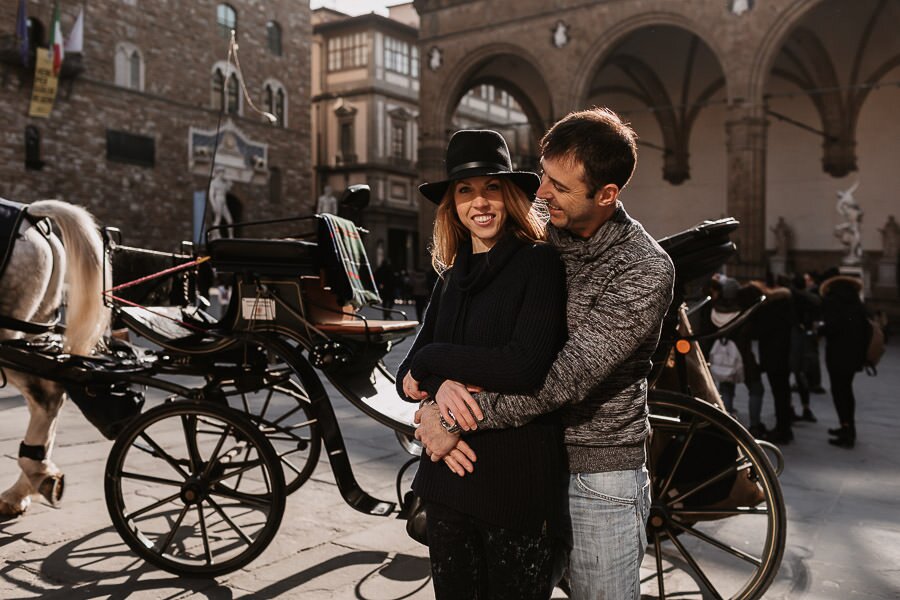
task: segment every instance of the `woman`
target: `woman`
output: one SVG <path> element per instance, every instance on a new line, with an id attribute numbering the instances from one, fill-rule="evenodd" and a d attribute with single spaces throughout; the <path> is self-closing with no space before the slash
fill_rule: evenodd
<path id="1" fill-rule="evenodd" d="M 825 361 L 830 381 L 834 404 L 841 427 L 827 431 L 835 438 L 828 440 L 833 445 L 853 449 L 856 440 L 855 419 L 855 400 L 852 387 L 854 375 L 863 368 L 866 349 L 868 320 L 866 312 L 859 295 L 862 287 L 859 278 L 839 275 L 825 280 L 820 287 L 822 298 L 822 315 L 824 324 L 820 330 L 826 341 Z"/>
<path id="2" fill-rule="evenodd" d="M 498 392 L 521 393 L 537 389 L 564 340 L 564 269 L 553 248 L 543 243 L 544 229 L 530 202 L 541 182 L 535 173 L 513 172 L 505 140 L 495 131 L 462 130 L 452 136 L 446 154 L 447 180 L 420 185 L 422 194 L 437 205 L 431 263 L 442 276 L 434 288 L 422 328 L 397 374 L 398 392 L 409 401 L 421 400 L 420 391 L 436 399 L 458 382 Z M 435 592 L 437 599 L 496 598 L 549 598 L 551 591 L 551 541 L 549 530 L 561 457 L 560 431 L 551 415 L 515 429 L 480 431 L 465 437 L 478 459 L 473 472 L 460 477 L 443 464 L 423 456 L 412 488 L 427 506 L 427 531 Z"/>

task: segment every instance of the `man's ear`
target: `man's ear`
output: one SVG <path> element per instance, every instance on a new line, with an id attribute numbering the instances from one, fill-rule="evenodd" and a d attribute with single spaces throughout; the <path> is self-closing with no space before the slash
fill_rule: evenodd
<path id="1" fill-rule="evenodd" d="M 596 192 L 594 196 L 594 200 L 597 206 L 604 207 L 614 206 L 616 202 L 619 191 L 618 185 L 611 183 L 605 185 Z"/>

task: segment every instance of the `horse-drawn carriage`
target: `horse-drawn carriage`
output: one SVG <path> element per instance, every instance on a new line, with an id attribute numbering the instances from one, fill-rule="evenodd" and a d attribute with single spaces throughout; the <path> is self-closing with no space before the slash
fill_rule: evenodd
<path id="1" fill-rule="evenodd" d="M 379 300 L 357 228 L 347 221 L 322 215 L 278 222 L 303 231 L 279 239 L 219 238 L 208 241 L 202 252 L 162 253 L 122 246 L 114 231 L 106 230 L 104 255 L 112 260 L 115 281 L 102 286 L 116 322 L 150 343 L 139 346 L 110 336 L 93 355 L 75 354 L 52 328 L 0 343 L 0 368 L 58 383 L 107 437 L 114 439 L 105 472 L 106 502 L 112 522 L 126 544 L 145 561 L 176 574 L 214 577 L 241 568 L 262 553 L 277 532 L 288 495 L 300 489 L 314 471 L 323 445 L 343 500 L 355 509 L 374 516 L 405 518 L 408 506 L 398 481 L 397 501 L 377 500 L 357 484 L 324 380 L 367 415 L 395 431 L 399 442 L 412 456 L 422 451 L 413 438 L 415 405 L 400 400 L 383 358 L 398 341 L 415 333 L 416 321 L 370 319 L 360 309 Z M 775 448 L 756 441 L 724 411 L 691 331 L 684 302 L 685 284 L 711 273 L 735 251 L 728 237 L 738 223 L 725 218 L 660 241 L 676 264 L 676 295 L 666 319 L 651 378 L 649 457 L 654 499 L 647 530 L 659 597 L 665 597 L 676 588 L 714 597 L 759 598 L 778 571 L 785 539 L 784 506 L 776 474 L 782 459 Z M 231 299 L 220 318 L 210 317 L 196 298 L 196 272 L 210 266 L 230 283 Z M 346 192 L 341 202 L 361 205 L 368 199 L 368 188 L 357 185 Z M 125 282 L 123 264 L 143 265 L 140 279 Z M 59 500 L 61 478 L 49 490 L 34 488 L 52 501 Z M 165 396 L 143 411 L 147 387 Z M 242 224 L 244 228 L 272 225 L 272 221 Z"/>

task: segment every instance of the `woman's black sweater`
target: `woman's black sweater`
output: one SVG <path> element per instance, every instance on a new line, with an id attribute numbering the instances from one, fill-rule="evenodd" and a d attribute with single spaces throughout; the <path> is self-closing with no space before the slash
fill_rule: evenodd
<path id="1" fill-rule="evenodd" d="M 409 370 L 432 397 L 447 378 L 500 393 L 527 393 L 540 386 L 565 337 L 565 270 L 554 249 L 546 244 L 528 244 L 509 234 L 487 253 L 473 255 L 470 243 L 460 248 L 454 267 L 436 284 L 421 330 L 397 374 L 397 390 L 403 398 L 402 381 Z M 434 463 L 424 455 L 412 489 L 428 503 L 435 503 L 496 526 L 526 531 L 539 530 L 552 515 L 561 464 L 561 439 L 555 417 L 547 416 L 515 429 L 477 431 L 465 437 L 477 456 L 474 472 L 459 478 L 442 461 Z"/>

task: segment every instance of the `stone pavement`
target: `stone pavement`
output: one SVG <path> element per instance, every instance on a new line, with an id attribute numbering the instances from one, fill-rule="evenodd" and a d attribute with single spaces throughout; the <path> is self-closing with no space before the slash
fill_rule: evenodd
<path id="1" fill-rule="evenodd" d="M 215 580 L 180 578 L 150 567 L 135 557 L 113 531 L 103 497 L 104 464 L 112 443 L 101 437 L 71 404 L 64 408 L 54 459 L 66 473 L 67 488 L 64 504 L 56 510 L 37 500 L 26 517 L 0 523 L 0 598 L 58 598 L 68 600 L 103 598 L 201 598 L 418 599 L 433 598 L 426 549 L 407 537 L 402 520 L 359 514 L 342 501 L 324 458 L 310 481 L 289 498 L 280 531 L 271 546 L 247 568 Z M 780 479 L 787 507 L 788 533 L 782 569 L 765 598 L 849 599 L 900 598 L 900 456 L 897 452 L 897 425 L 900 421 L 900 343 L 891 345 L 877 377 L 858 376 L 855 385 L 858 401 L 858 445 L 852 452 L 827 445 L 825 429 L 837 425 L 829 396 L 812 396 L 819 423 L 797 425 L 795 442 L 784 448 L 786 467 Z M 369 493 L 392 501 L 396 471 L 407 459 L 391 431 L 370 420 L 337 394 L 332 395 L 357 479 Z M 18 473 L 14 457 L 28 416 L 22 399 L 10 392 L 0 399 L 0 483 L 10 485 Z M 648 569 L 645 590 L 649 597 L 656 595 Z M 395 364 L 404 354 L 402 346 L 389 357 Z M 736 404 L 746 415 L 746 398 L 739 395 Z M 771 402 L 766 403 L 767 423 L 773 422 Z M 679 593 L 678 598 L 700 597 Z M 558 589 L 553 597 L 565 597 Z"/>

